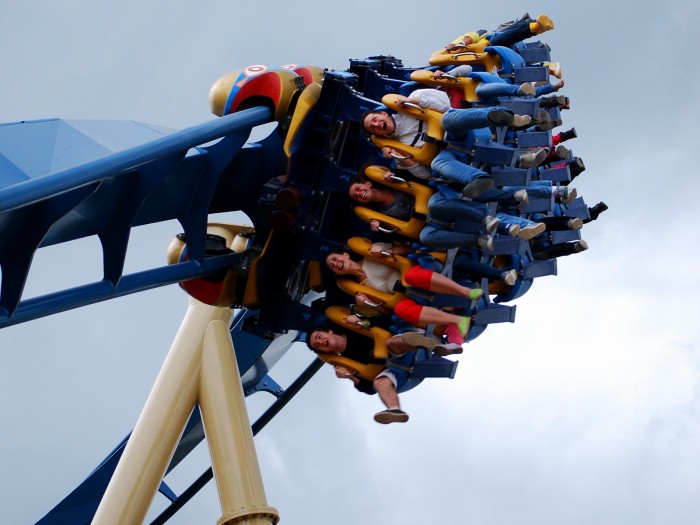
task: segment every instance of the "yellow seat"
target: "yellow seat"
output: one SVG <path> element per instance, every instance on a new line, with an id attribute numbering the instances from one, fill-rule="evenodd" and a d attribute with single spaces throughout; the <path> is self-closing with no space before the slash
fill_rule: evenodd
<path id="1" fill-rule="evenodd" d="M 370 239 L 362 237 L 353 237 L 347 240 L 348 247 L 356 253 L 366 258 L 372 259 L 392 267 L 400 272 L 402 285 L 407 287 L 411 286 L 405 280 L 404 276 L 408 270 L 417 265 L 407 257 L 400 255 L 387 256 L 382 254 L 374 255 L 369 252 L 373 244 Z M 434 258 L 443 263 L 446 261 L 446 254 L 443 252 L 429 252 Z"/>
<path id="2" fill-rule="evenodd" d="M 309 262 L 308 280 L 309 288 L 314 291 L 319 292 L 325 291 L 325 284 L 323 280 L 323 275 L 320 262 L 313 260 Z"/>
<path id="3" fill-rule="evenodd" d="M 398 101 L 402 96 L 393 93 L 382 96 L 382 103 L 389 108 L 401 113 L 426 122 L 427 128 L 426 133 L 428 137 L 440 141 L 444 140 L 444 131 L 442 125 L 442 118 L 443 114 L 435 110 L 412 107 L 405 107 L 399 106 Z M 438 145 L 427 142 L 421 147 L 410 146 L 384 136 L 372 135 L 371 140 L 378 148 L 390 147 L 404 154 L 409 156 L 418 163 L 428 166 L 439 152 L 440 149 Z"/>
<path id="4" fill-rule="evenodd" d="M 379 327 L 373 327 L 367 328 L 363 326 L 345 322 L 344 319 L 351 315 L 350 311 L 347 307 L 335 306 L 330 306 L 325 311 L 325 315 L 329 320 L 338 325 L 355 332 L 363 336 L 373 339 L 374 343 L 374 348 L 373 357 L 376 359 L 385 359 L 389 357 L 389 352 L 386 343 L 392 336 L 391 332 Z"/>
<path id="5" fill-rule="evenodd" d="M 310 111 L 315 105 L 320 97 L 321 89 L 321 84 L 314 82 L 306 87 L 300 95 L 295 107 L 283 147 L 284 152 L 288 159 L 292 157 L 292 144 L 301 125 L 304 121 Z"/>
<path id="6" fill-rule="evenodd" d="M 400 273 L 403 284 L 403 274 L 414 265 L 408 258 L 401 256 L 396 256 L 374 255 L 368 252 L 373 243 L 368 239 L 361 237 L 354 237 L 347 240 L 348 247 L 354 252 L 366 258 L 375 260 L 381 263 L 396 269 Z M 393 310 L 397 303 L 406 298 L 405 294 L 398 292 L 383 292 L 362 284 L 352 279 L 341 279 L 337 279 L 338 286 L 345 292 L 353 297 L 358 293 L 363 293 L 380 301 L 383 308 L 387 308 Z"/>
<path id="7" fill-rule="evenodd" d="M 381 166 L 369 166 L 365 171 L 366 178 L 384 185 L 394 190 L 410 194 L 415 198 L 414 210 L 423 215 L 428 215 L 428 202 L 433 193 L 432 189 L 426 185 L 413 182 L 404 182 L 398 181 L 386 182 L 383 178 L 388 169 Z M 392 217 L 365 206 L 357 205 L 354 209 L 357 216 L 365 222 L 376 220 L 380 221 L 384 227 L 390 228 L 393 233 L 398 233 L 404 236 L 417 239 L 425 224 L 423 218 L 412 217 L 407 221 Z"/>
<path id="8" fill-rule="evenodd" d="M 258 273 L 257 272 L 260 259 L 264 256 L 271 239 L 273 232 L 271 232 L 261 253 L 254 258 L 250 266 L 242 301 L 242 306 L 249 309 L 256 309 L 260 308 L 260 302 L 257 284 Z"/>
<path id="9" fill-rule="evenodd" d="M 462 93 L 462 98 L 467 101 L 474 102 L 479 100 L 475 92 L 476 87 L 480 84 L 479 80 L 466 77 L 459 77 L 434 79 L 432 76 L 432 71 L 426 70 L 416 70 L 410 74 L 411 80 L 424 84 L 433 86 L 440 87 L 446 90 L 456 90 Z"/>
<path id="10" fill-rule="evenodd" d="M 383 371 L 385 367 L 379 364 L 364 364 L 340 355 L 331 353 L 320 353 L 316 355 L 319 359 L 332 366 L 341 366 L 348 369 L 352 372 L 356 372 L 356 375 L 361 378 L 372 381 Z"/>
<path id="11" fill-rule="evenodd" d="M 374 359 L 386 359 L 389 354 L 386 345 L 387 340 L 391 337 L 391 333 L 383 329 L 376 327 L 372 327 L 369 329 L 346 323 L 342 320 L 350 315 L 349 309 L 337 306 L 333 306 L 326 309 L 325 314 L 333 323 L 372 339 L 374 343 Z M 319 353 L 318 356 L 321 360 L 333 366 L 342 366 L 356 372 L 358 377 L 371 381 L 375 379 L 377 375 L 383 371 L 385 367 L 384 364 L 379 363 L 367 364 L 358 362 L 341 355 L 330 353 Z"/>
<path id="12" fill-rule="evenodd" d="M 366 258 L 372 259 L 392 267 L 396 269 L 400 274 L 401 282 L 404 287 L 411 287 L 405 280 L 405 275 L 408 270 L 417 264 L 406 257 L 401 256 L 374 255 L 368 252 L 372 245 L 369 239 L 361 237 L 355 237 L 348 239 L 347 244 L 350 249 L 356 253 Z M 350 279 L 339 279 L 338 284 L 345 292 L 353 296 L 359 292 L 372 296 L 384 301 L 384 306 L 393 310 L 397 303 L 408 297 L 404 294 L 399 292 L 391 293 L 380 292 L 372 288 L 360 284 Z M 446 257 L 444 253 L 437 252 L 429 254 L 444 263 Z M 434 332 L 437 334 L 443 334 L 444 327 L 436 327 Z M 418 326 L 425 329 L 426 325 L 423 324 Z M 431 292 L 424 292 L 428 294 Z"/>
<path id="13" fill-rule="evenodd" d="M 489 45 L 488 40 L 482 39 L 476 43 L 455 49 L 451 52 L 447 52 L 444 48 L 434 52 L 429 59 L 429 64 L 438 66 L 459 65 L 467 64 L 470 65 L 481 65 L 488 71 L 492 71 L 494 67 L 498 70 L 501 66 L 500 56 L 485 52 L 483 49 Z"/>
<path id="14" fill-rule="evenodd" d="M 337 279 L 337 284 L 344 292 L 353 297 L 358 293 L 362 293 L 368 296 L 373 297 L 382 302 L 381 306 L 393 310 L 397 303 L 406 298 L 405 294 L 398 292 L 390 293 L 386 292 L 382 292 L 368 286 L 361 284 L 354 280 L 353 279 Z"/>
<path id="15" fill-rule="evenodd" d="M 381 254 L 376 255 L 369 253 L 373 243 L 368 239 L 363 237 L 351 237 L 347 243 L 349 248 L 356 253 L 366 258 L 371 259 L 396 269 L 400 273 L 401 281 L 404 286 L 409 286 L 404 280 L 405 273 L 415 264 L 406 257 L 399 255 L 390 256 Z"/>
<path id="16" fill-rule="evenodd" d="M 477 41 L 467 45 L 462 45 L 457 47 L 448 53 L 444 47 L 437 50 L 431 54 L 431 59 L 439 55 L 460 53 L 461 52 L 483 53 L 485 48 L 489 46 L 489 42 L 487 39 L 480 36 L 472 32 L 463 34 L 451 43 L 457 45 L 457 41 L 464 42 L 465 37 L 469 37 L 473 39 L 477 39 Z"/>

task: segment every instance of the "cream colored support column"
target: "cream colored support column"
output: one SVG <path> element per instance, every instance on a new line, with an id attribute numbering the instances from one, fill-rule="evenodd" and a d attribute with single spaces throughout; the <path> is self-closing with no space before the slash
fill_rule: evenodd
<path id="1" fill-rule="evenodd" d="M 219 494 L 223 515 L 216 523 L 220 525 L 234 524 L 263 525 L 275 524 L 280 520 L 277 510 L 267 505 L 262 479 L 255 449 L 235 354 L 227 324 L 220 321 L 212 321 L 205 335 L 202 358 L 199 401 L 204 427 L 211 454 L 213 471 Z"/>
<path id="2" fill-rule="evenodd" d="M 197 400 L 203 340 L 205 332 L 211 321 L 217 320 L 224 327 L 231 323 L 232 309 L 206 305 L 190 298 L 190 306 L 178 332 L 152 390 L 126 446 L 93 520 L 93 525 L 136 525 L 142 523 L 160 484 L 188 419 Z"/>

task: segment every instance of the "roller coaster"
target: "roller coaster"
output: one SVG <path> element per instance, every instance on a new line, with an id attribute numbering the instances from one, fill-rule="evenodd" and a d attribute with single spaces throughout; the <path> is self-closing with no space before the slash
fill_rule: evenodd
<path id="1" fill-rule="evenodd" d="M 471 342 L 491 326 L 515 320 L 516 300 L 532 289 L 535 278 L 556 275 L 558 258 L 588 249 L 581 237 L 582 226 L 597 218 L 604 205 L 588 206 L 570 184 L 585 168 L 581 159 L 561 143 L 576 136 L 575 130 L 555 132 L 570 101 L 558 93 L 562 67 L 551 59 L 549 45 L 538 40 L 497 43 L 499 31 L 470 33 L 431 56 L 427 66 L 407 67 L 396 57 L 383 55 L 351 60 L 347 71 L 332 70 L 310 65 L 250 66 L 221 77 L 210 90 L 210 104 L 216 119 L 178 132 L 138 122 L 47 120 L 0 124 L 0 328 L 176 282 L 190 296 L 190 308 L 137 425 L 76 488 L 39 520 L 38 524 L 141 523 L 157 490 L 170 504 L 152 523 L 164 523 L 214 477 L 222 500 L 222 523 L 276 523 L 277 510 L 267 506 L 251 440 L 325 364 L 349 367 L 369 382 L 384 368 L 399 370 L 408 378 L 400 392 L 436 377 L 455 378 L 458 362 L 425 347 L 400 358 L 387 354 L 382 342 L 391 335 L 416 330 L 441 342 L 446 328 L 432 322 L 416 326 L 393 310 L 400 300 L 470 318 L 464 341 Z M 102 249 L 103 278 L 98 281 L 27 299 L 22 297 L 37 249 L 97 235 Z M 268 374 L 289 348 L 322 321 L 376 341 L 374 364 L 354 363 L 324 352 L 285 389 Z M 325 261 L 338 248 L 389 265 L 403 276 L 413 267 L 428 269 L 484 294 L 467 299 L 404 285 L 387 293 L 332 273 Z M 436 89 L 448 95 L 451 111 L 491 110 L 527 118 L 521 126 L 502 122 L 471 129 L 457 141 L 442 127 L 443 112 L 405 102 L 419 89 Z M 132 228 L 173 219 L 179 222 L 163 266 L 129 274 L 123 271 Z M 176 495 L 162 479 L 206 437 L 214 466 Z M 371 110 L 420 121 L 420 147 L 364 130 L 363 121 Z M 490 180 L 488 191 L 474 195 L 436 169 L 435 158 L 446 151 Z M 359 182 L 409 197 L 410 209 L 400 217 L 371 203 L 350 199 L 349 188 Z M 274 396 L 269 408 L 251 427 L 241 398 L 263 391 Z M 436 205 L 437 201 L 481 206 L 486 220 L 474 220 Z M 210 223 L 209 214 L 243 211 L 253 225 Z M 277 125 L 264 139 L 249 143 L 251 129 L 273 122 Z M 374 244 L 409 246 L 406 255 L 371 251 Z M 415 165 L 434 170 L 428 177 L 416 176 Z M 357 308 L 357 294 L 372 297 Z"/>

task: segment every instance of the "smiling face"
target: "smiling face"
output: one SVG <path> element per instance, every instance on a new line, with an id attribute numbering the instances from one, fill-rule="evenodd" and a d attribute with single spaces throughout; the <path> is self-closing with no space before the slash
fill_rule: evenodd
<path id="1" fill-rule="evenodd" d="M 363 182 L 359 183 L 354 183 L 350 185 L 348 193 L 351 199 L 357 202 L 364 203 L 368 203 L 373 202 L 373 195 L 372 186 L 370 182 Z"/>
<path id="2" fill-rule="evenodd" d="M 341 335 L 333 333 L 332 331 L 320 331 L 318 330 L 311 333 L 309 337 L 310 346 L 316 351 L 326 353 L 341 353 L 345 350 L 346 342 L 345 337 Z"/>
<path id="3" fill-rule="evenodd" d="M 339 275 L 343 275 L 349 273 L 350 260 L 350 256 L 346 251 L 341 254 L 337 253 L 333 253 L 329 254 L 326 258 L 326 265 L 334 274 Z"/>
<path id="4" fill-rule="evenodd" d="M 374 112 L 367 114 L 363 121 L 363 126 L 365 130 L 375 135 L 386 136 L 393 134 L 395 130 L 395 124 L 393 118 L 385 111 L 380 111 L 378 112 Z"/>

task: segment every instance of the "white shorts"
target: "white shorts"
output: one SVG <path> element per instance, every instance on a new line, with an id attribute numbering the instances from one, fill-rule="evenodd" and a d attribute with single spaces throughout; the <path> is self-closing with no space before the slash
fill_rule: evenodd
<path id="1" fill-rule="evenodd" d="M 379 373 L 375 379 L 375 380 L 381 377 L 387 377 L 392 383 L 395 389 L 397 388 L 397 380 L 396 376 L 393 371 L 392 371 L 388 369 L 384 369 L 380 374 Z"/>

